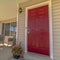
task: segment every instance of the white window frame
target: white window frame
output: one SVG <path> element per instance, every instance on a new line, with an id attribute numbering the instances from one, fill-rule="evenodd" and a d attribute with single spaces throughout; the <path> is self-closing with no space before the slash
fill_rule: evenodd
<path id="1" fill-rule="evenodd" d="M 28 41 L 27 36 L 28 38 L 27 31 L 28 21 L 27 17 L 28 19 L 28 9 L 30 9 L 42 6 L 47 5 L 49 6 L 49 34 L 50 46 L 50 59 L 54 60 L 53 59 L 53 39 L 52 26 L 52 12 L 51 5 L 51 1 L 52 0 L 48 1 L 37 4 L 27 7 L 26 6 L 25 17 L 25 52 L 27 53 L 28 52 L 27 49 L 27 39 Z"/>

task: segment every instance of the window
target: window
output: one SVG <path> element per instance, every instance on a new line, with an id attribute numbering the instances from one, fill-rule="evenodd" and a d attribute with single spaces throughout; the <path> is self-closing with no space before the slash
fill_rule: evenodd
<path id="1" fill-rule="evenodd" d="M 6 23 L 8 24 L 5 24 L 4 28 L 5 32 L 5 35 L 9 36 L 10 34 L 10 23 Z"/>
<path id="2" fill-rule="evenodd" d="M 11 35 L 16 35 L 16 23 L 14 21 L 12 24 L 11 22 L 10 31 Z"/>
<path id="3" fill-rule="evenodd" d="M 2 34 L 6 36 L 11 36 L 16 35 L 16 22 L 13 22 L 9 23 L 3 23 L 2 30 Z"/>

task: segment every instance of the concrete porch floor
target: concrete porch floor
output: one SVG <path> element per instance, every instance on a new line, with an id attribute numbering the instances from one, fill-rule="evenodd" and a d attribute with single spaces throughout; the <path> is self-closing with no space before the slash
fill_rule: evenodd
<path id="1" fill-rule="evenodd" d="M 32 60 L 51 60 L 49 57 L 49 56 L 38 54 L 29 52 L 26 54 L 25 54 L 24 58 L 25 57 Z"/>
<path id="2" fill-rule="evenodd" d="M 50 60 L 49 57 L 44 55 L 32 53 L 31 52 L 27 52 L 29 53 L 24 54 L 24 59 L 21 59 L 22 60 Z M 0 60 L 16 60 L 12 58 L 11 49 L 10 47 L 0 47 Z M 20 60 L 20 59 L 19 59 L 19 60 Z"/>

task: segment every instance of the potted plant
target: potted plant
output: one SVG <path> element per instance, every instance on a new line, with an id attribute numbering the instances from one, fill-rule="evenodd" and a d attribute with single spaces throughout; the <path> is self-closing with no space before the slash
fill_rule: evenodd
<path id="1" fill-rule="evenodd" d="M 21 57 L 23 57 L 23 51 L 22 47 L 18 45 L 14 45 L 13 47 L 12 45 L 12 50 L 13 58 L 18 59 Z"/>

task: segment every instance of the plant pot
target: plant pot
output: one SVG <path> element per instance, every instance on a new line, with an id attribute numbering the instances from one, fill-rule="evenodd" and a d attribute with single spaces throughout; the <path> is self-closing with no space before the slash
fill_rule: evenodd
<path id="1" fill-rule="evenodd" d="M 20 57 L 20 55 L 14 55 L 13 53 L 13 58 L 15 59 L 19 59 Z"/>

